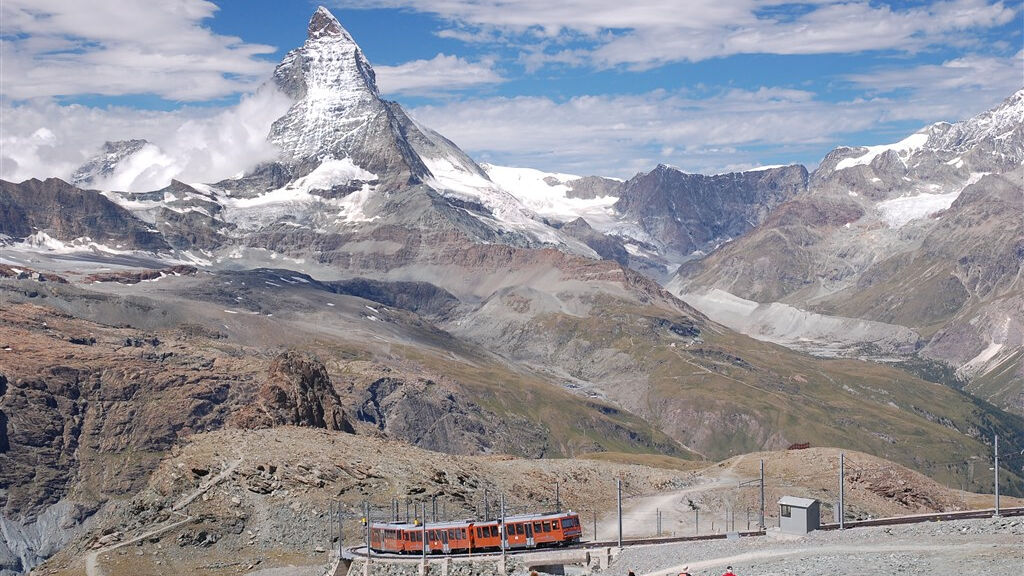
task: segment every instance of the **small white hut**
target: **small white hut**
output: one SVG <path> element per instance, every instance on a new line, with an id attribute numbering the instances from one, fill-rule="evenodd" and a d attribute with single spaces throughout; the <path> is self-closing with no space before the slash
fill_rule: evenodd
<path id="1" fill-rule="evenodd" d="M 786 496 L 777 501 L 780 507 L 780 528 L 782 532 L 794 534 L 805 534 L 820 527 L 820 505 L 819 500 Z"/>

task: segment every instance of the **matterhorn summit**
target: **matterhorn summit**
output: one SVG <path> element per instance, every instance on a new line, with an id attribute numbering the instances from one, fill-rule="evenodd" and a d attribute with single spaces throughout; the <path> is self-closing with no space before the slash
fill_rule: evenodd
<path id="1" fill-rule="evenodd" d="M 291 166 L 295 177 L 301 177 L 316 169 L 323 161 L 348 159 L 362 169 L 377 176 L 385 187 L 398 187 L 421 182 L 431 175 L 421 156 L 443 156 L 468 173 L 482 175 L 480 168 L 452 144 L 438 135 L 415 124 L 396 103 L 383 100 L 380 96 L 372 66 L 352 37 L 329 11 L 321 5 L 314 13 L 308 25 L 307 39 L 302 46 L 288 53 L 273 73 L 273 83 L 294 101 L 288 112 L 273 124 L 268 140 L 280 147 L 283 162 Z"/>

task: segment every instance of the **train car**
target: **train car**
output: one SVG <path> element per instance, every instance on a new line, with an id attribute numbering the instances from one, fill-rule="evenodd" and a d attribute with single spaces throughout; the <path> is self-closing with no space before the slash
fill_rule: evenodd
<path id="1" fill-rule="evenodd" d="M 425 551 L 431 554 L 444 554 L 500 550 L 503 532 L 507 531 L 507 549 L 519 549 L 566 545 L 580 541 L 582 530 L 578 514 L 570 511 L 565 513 L 521 515 L 506 517 L 504 525 L 498 520 L 478 522 L 448 522 L 423 526 L 405 523 L 374 523 L 370 530 L 370 546 L 374 551 L 392 553 L 421 554 Z"/>
<path id="2" fill-rule="evenodd" d="M 401 553 L 406 551 L 407 548 L 406 531 L 413 526 L 405 523 L 375 523 L 370 525 L 370 546 L 373 550 L 381 552 Z"/>
<path id="3" fill-rule="evenodd" d="M 432 553 L 437 552 L 445 553 L 468 552 L 473 550 L 471 532 L 472 524 L 468 522 L 449 522 L 438 524 L 428 524 L 426 528 L 428 540 L 428 552 Z"/>
<path id="4" fill-rule="evenodd" d="M 501 548 L 501 536 L 500 523 L 495 520 L 474 523 L 471 528 L 471 532 L 473 540 L 473 550 L 496 550 Z"/>
<path id="5" fill-rule="evenodd" d="M 572 512 L 565 513 L 528 515 L 514 516 L 506 519 L 508 538 L 507 542 L 510 549 L 541 547 L 563 545 L 580 541 L 582 534 L 582 528 L 577 514 Z"/>

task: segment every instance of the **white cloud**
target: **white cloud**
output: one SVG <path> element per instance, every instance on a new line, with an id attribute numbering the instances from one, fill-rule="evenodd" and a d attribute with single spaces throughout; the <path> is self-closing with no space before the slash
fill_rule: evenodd
<path id="1" fill-rule="evenodd" d="M 906 6 L 844 0 L 819 0 L 804 2 L 739 0 L 724 2 L 717 0 L 642 0 L 626 3 L 616 0 L 516 0 L 366 0 L 354 2 L 357 7 L 400 7 L 438 15 L 452 22 L 455 28 L 443 32 L 444 36 L 471 41 L 491 42 L 497 34 L 521 45 L 528 67 L 545 62 L 643 68 L 676 61 L 695 61 L 744 53 L 787 54 L 853 53 L 876 50 L 920 51 L 928 46 L 961 44 L 975 39 L 971 33 L 1011 22 L 1018 9 L 987 0 L 944 0 L 925 5 Z M 565 36 L 568 31 L 589 37 L 588 48 L 537 50 L 542 41 Z"/>
<path id="2" fill-rule="evenodd" d="M 410 61 L 397 66 L 374 66 L 377 82 L 381 92 L 392 94 L 425 95 L 459 91 L 484 85 L 492 85 L 505 81 L 494 68 L 494 61 L 489 59 L 472 62 L 457 56 L 440 53 L 431 59 Z"/>
<path id="3" fill-rule="evenodd" d="M 886 95 L 899 100 L 890 111 L 890 119 L 926 118 L 959 119 L 975 115 L 1024 86 L 1024 77 L 1021 72 L 1024 67 L 1024 50 L 1009 58 L 999 58 L 969 54 L 937 64 L 895 68 L 883 68 L 860 74 L 848 75 L 844 78 L 874 96 Z"/>
<path id="4" fill-rule="evenodd" d="M 157 2 L 114 0 L 4 0 L 0 5 L 0 17 L 4 24 L 2 47 L 4 58 L 3 96 L 16 99 L 84 94 L 116 95 L 133 94 L 155 94 L 167 99 L 197 101 L 251 91 L 269 74 L 273 64 L 258 57 L 275 51 L 274 47 L 246 43 L 236 37 L 217 35 L 201 24 L 218 10 L 215 5 L 204 0 L 162 0 Z"/>
<path id="5" fill-rule="evenodd" d="M 67 179 L 76 168 L 97 153 L 103 141 L 142 138 L 152 143 L 126 162 L 107 181 L 97 184 L 99 188 L 135 191 L 152 190 L 167 185 L 172 178 L 192 182 L 212 182 L 233 176 L 259 163 L 276 157 L 277 151 L 266 140 L 272 122 L 284 114 L 292 101 L 272 87 L 266 86 L 255 94 L 242 99 L 238 105 L 225 109 L 186 108 L 171 112 L 149 111 L 121 107 L 95 108 L 76 105 L 62 106 L 50 101 L 34 101 L 15 105 L 4 104 L 0 110 L 4 119 L 4 130 L 1 138 L 0 178 L 12 181 L 56 176 Z"/>
<path id="6" fill-rule="evenodd" d="M 480 161 L 532 167 L 544 170 L 626 177 L 664 162 L 695 172 L 716 173 L 739 167 L 792 162 L 815 163 L 837 143 L 861 145 L 886 143 L 850 141 L 847 135 L 865 131 L 883 131 L 888 126 L 894 141 L 936 119 L 956 121 L 969 115 L 944 115 L 944 108 L 914 105 L 915 98 L 864 98 L 841 102 L 824 102 L 808 92 L 776 88 L 733 90 L 706 98 L 658 90 L 642 94 L 581 96 L 560 102 L 546 97 L 480 98 L 415 108 L 411 112 L 418 120 L 444 134 Z M 1010 90 L 988 101 L 970 100 L 973 115 L 994 105 L 1014 91 Z M 903 128 L 891 130 L 892 121 L 903 121 Z M 970 106 L 961 102 L 956 108 Z"/>

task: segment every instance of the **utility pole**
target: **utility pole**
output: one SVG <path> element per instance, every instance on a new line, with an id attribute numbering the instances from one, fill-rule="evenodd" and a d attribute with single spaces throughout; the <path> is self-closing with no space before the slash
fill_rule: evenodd
<path id="1" fill-rule="evenodd" d="M 366 560 L 364 566 L 365 570 L 364 572 L 365 576 L 369 576 L 370 572 L 371 546 L 370 548 L 371 540 L 371 525 L 370 510 L 368 501 L 364 501 L 365 536 L 366 556 Z"/>
<path id="2" fill-rule="evenodd" d="M 695 516 L 695 535 L 699 535 L 699 508 L 694 508 Z"/>
<path id="3" fill-rule="evenodd" d="M 618 527 L 618 547 L 622 548 L 623 533 L 622 518 L 622 502 L 621 479 L 616 479 L 617 495 L 617 505 Z"/>
<path id="4" fill-rule="evenodd" d="M 425 501 L 421 503 L 421 531 L 422 564 L 424 568 L 424 575 L 426 572 L 425 570 L 427 561 L 427 532 L 426 509 L 426 505 Z"/>
<path id="5" fill-rule="evenodd" d="M 501 522 L 500 529 L 502 560 L 502 565 L 505 566 L 506 559 L 507 537 L 507 526 L 505 522 L 505 500 L 503 492 L 500 498 L 500 506 Z"/>
<path id="6" fill-rule="evenodd" d="M 840 453 L 839 502 L 839 526 L 840 530 L 845 530 L 845 503 L 844 499 L 845 495 L 845 453 Z"/>
<path id="7" fill-rule="evenodd" d="M 1000 504 L 999 481 L 999 462 L 998 435 L 995 435 L 994 442 L 994 496 L 995 494 L 994 512 L 993 517 L 996 518 L 1000 517 Z"/>
<path id="8" fill-rule="evenodd" d="M 341 500 L 338 500 L 338 558 L 341 558 L 345 552 L 345 548 L 343 543 L 345 539 L 345 532 L 342 528 L 341 519 Z"/>
<path id="9" fill-rule="evenodd" d="M 594 542 L 598 541 L 597 528 L 597 520 L 596 511 L 592 511 L 593 515 L 593 536 Z"/>
<path id="10" fill-rule="evenodd" d="M 555 483 L 555 501 L 556 513 L 561 513 L 560 500 L 560 486 L 558 480 Z"/>
<path id="11" fill-rule="evenodd" d="M 764 474 L 764 462 L 762 458 L 760 461 L 760 505 L 759 528 L 762 531 L 766 529 L 765 524 L 765 497 Z"/>
<path id="12" fill-rule="evenodd" d="M 432 522 L 437 522 L 437 512 L 436 499 L 436 495 L 432 496 L 431 495 L 432 511 Z"/>
<path id="13" fill-rule="evenodd" d="M 486 488 L 484 490 L 484 504 L 483 508 L 484 512 L 484 521 L 489 520 L 489 511 L 488 492 Z"/>

